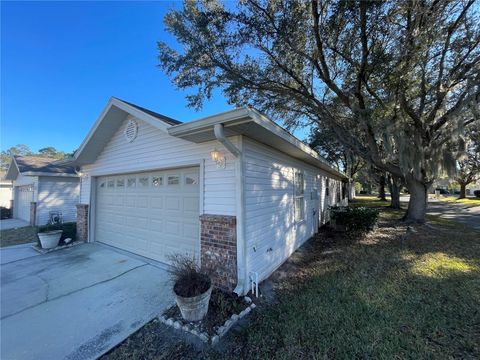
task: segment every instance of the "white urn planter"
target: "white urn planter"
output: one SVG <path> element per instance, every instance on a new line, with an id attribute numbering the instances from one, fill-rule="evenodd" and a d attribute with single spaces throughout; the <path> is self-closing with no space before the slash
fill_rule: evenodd
<path id="1" fill-rule="evenodd" d="M 63 230 L 55 230 L 46 232 L 41 233 L 37 233 L 40 241 L 42 249 L 49 249 L 57 247 L 59 243 Z"/>
<path id="2" fill-rule="evenodd" d="M 205 292 L 199 295 L 191 297 L 182 297 L 175 293 L 176 298 L 176 302 L 179 308 L 183 318 L 187 321 L 197 321 L 202 320 L 208 311 L 210 298 L 212 293 L 213 285 L 211 285 L 209 289 Z"/>

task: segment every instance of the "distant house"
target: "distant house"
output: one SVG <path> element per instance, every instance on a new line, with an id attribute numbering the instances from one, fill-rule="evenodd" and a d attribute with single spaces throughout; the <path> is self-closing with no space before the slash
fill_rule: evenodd
<path id="1" fill-rule="evenodd" d="M 5 179 L 5 172 L 1 171 L 0 172 L 0 207 L 10 208 L 11 204 L 12 196 L 12 181 L 8 180 Z"/>
<path id="2" fill-rule="evenodd" d="M 5 177 L 8 180 L 13 181 L 13 217 L 19 219 L 27 221 L 34 225 L 40 225 L 47 224 L 52 216 L 60 216 L 64 222 L 72 221 L 76 221 L 76 206 L 79 202 L 80 186 L 79 178 L 72 163 L 40 157 L 28 156 L 14 156 L 11 161 L 9 168 Z"/>
<path id="3" fill-rule="evenodd" d="M 170 253 L 194 254 L 201 264 L 213 269 L 215 284 L 239 293 L 247 293 L 253 281 L 258 282 L 266 278 L 329 219 L 329 205 L 347 204 L 347 177 L 324 160 L 319 154 L 266 117 L 253 109 L 245 107 L 184 123 L 113 97 L 108 103 L 75 155 L 75 164 L 81 167 L 81 202 L 78 206 L 77 223 L 77 239 L 93 242 L 100 242 L 167 263 Z"/>

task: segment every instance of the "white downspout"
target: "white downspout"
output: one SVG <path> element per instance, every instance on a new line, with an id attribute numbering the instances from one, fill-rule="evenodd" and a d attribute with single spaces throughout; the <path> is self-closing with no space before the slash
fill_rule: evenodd
<path id="1" fill-rule="evenodd" d="M 243 144 L 243 140 L 241 136 L 239 138 L 239 144 L 240 149 L 235 146 L 230 140 L 226 138 L 223 125 L 221 124 L 214 124 L 214 133 L 217 140 L 224 145 L 226 149 L 236 157 L 235 167 L 236 179 L 236 206 L 237 228 L 237 285 L 233 292 L 239 295 L 244 295 L 249 289 L 245 289 L 246 283 L 246 248 L 244 220 L 245 209 L 244 204 L 244 171 Z"/>

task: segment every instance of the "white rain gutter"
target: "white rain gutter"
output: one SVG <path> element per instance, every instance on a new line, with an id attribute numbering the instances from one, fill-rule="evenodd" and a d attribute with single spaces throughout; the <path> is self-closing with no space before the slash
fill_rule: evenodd
<path id="1" fill-rule="evenodd" d="M 236 180 L 236 206 L 237 228 L 237 285 L 234 291 L 236 294 L 241 295 L 245 294 L 247 290 L 245 289 L 246 279 L 246 248 L 244 220 L 245 216 L 244 183 L 244 173 L 243 144 L 242 137 L 239 137 L 240 141 L 239 142 L 240 149 L 228 139 L 225 136 L 223 124 L 214 124 L 214 133 L 217 140 L 224 145 L 227 150 L 235 156 L 236 160 L 235 164 Z"/>

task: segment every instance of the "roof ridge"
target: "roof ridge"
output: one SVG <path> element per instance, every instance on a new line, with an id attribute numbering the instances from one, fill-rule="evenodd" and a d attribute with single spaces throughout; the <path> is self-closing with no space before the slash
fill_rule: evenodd
<path id="1" fill-rule="evenodd" d="M 124 103 L 128 105 L 136 108 L 141 111 L 142 111 L 151 116 L 158 118 L 158 119 L 168 123 L 170 125 L 177 125 L 182 124 L 182 122 L 154 111 L 150 110 L 146 108 L 132 103 L 119 98 L 114 96 L 111 97 L 113 98 Z"/>

